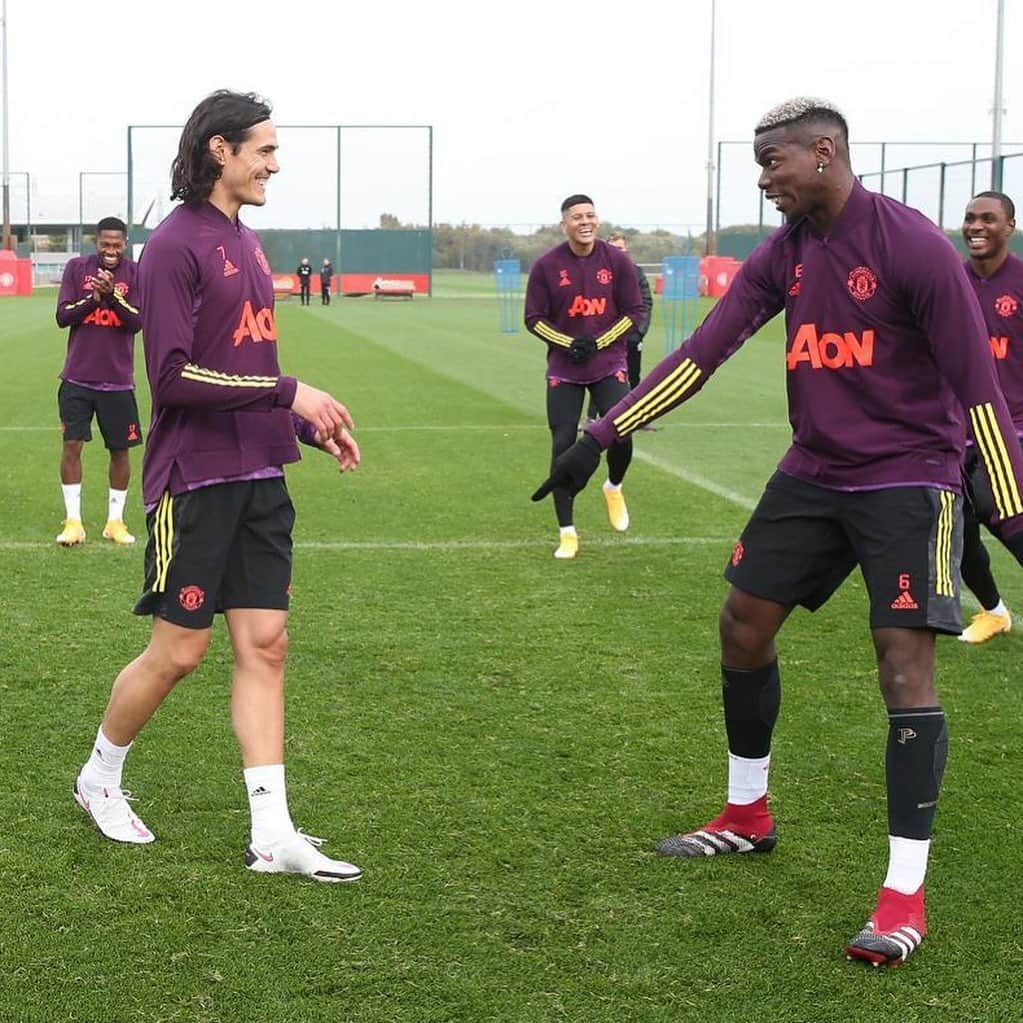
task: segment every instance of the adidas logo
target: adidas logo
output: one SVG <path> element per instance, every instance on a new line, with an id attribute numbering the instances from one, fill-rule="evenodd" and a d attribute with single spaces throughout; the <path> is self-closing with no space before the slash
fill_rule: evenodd
<path id="1" fill-rule="evenodd" d="M 269 790 L 262 786 L 260 786 L 255 789 L 248 794 L 252 797 L 271 794 Z"/>
<path id="2" fill-rule="evenodd" d="M 224 261 L 223 276 L 228 277 L 237 274 L 240 270 L 228 259 L 226 257 Z"/>
<path id="3" fill-rule="evenodd" d="M 901 593 L 890 605 L 891 609 L 896 610 L 917 610 L 919 606 L 907 589 Z"/>

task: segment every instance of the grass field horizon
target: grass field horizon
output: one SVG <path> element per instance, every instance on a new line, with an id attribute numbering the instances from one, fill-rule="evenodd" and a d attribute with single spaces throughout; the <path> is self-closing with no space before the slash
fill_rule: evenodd
<path id="1" fill-rule="evenodd" d="M 55 395 L 66 339 L 52 321 L 56 291 L 0 303 L 0 336 L 7 370 L 0 382 L 0 611 L 6 826 L 0 849 L 6 903 L 0 930 L 2 1022 L 411 1023 L 694 1021 L 1014 1023 L 1023 951 L 1012 893 L 1020 853 L 1018 727 L 1023 711 L 1016 633 L 979 648 L 939 639 L 938 685 L 949 720 L 951 752 L 930 862 L 928 939 L 903 969 L 877 972 L 844 961 L 842 945 L 865 921 L 885 872 L 884 744 L 887 725 L 877 688 L 862 580 L 856 574 L 817 615 L 795 612 L 779 640 L 784 699 L 773 752 L 772 801 L 780 837 L 774 854 L 678 863 L 652 853 L 659 837 L 701 824 L 720 809 L 726 776 L 716 636 L 723 563 L 788 440 L 780 322 L 770 324 L 718 372 L 698 397 L 638 437 L 626 488 L 633 525 L 625 536 L 609 530 L 596 478 L 576 501 L 582 551 L 576 562 L 556 563 L 553 508 L 528 501 L 548 466 L 541 343 L 525 332 L 502 336 L 488 275 L 437 274 L 435 298 L 408 301 L 338 300 L 329 307 L 282 302 L 277 312 L 283 370 L 333 392 L 353 410 L 364 461 L 358 472 L 339 478 L 326 457 L 308 449 L 287 476 L 298 514 L 288 681 L 288 781 L 295 822 L 366 871 L 355 886 L 330 886 L 245 871 L 248 814 L 228 711 L 230 653 L 220 621 L 206 662 L 168 700 L 131 750 L 125 781 L 158 842 L 129 849 L 102 840 L 70 798 L 71 783 L 95 733 L 115 673 L 145 646 L 149 624 L 129 613 L 141 580 L 143 524 L 136 452 L 127 519 L 141 542 L 131 551 L 104 544 L 105 454 L 98 439 L 86 448 L 83 495 L 88 544 L 66 551 L 52 543 L 61 522 Z M 1021 575 L 1004 551 L 988 544 L 1008 606 L 1023 607 Z M 665 349 L 659 311 L 647 342 L 647 370 Z"/>

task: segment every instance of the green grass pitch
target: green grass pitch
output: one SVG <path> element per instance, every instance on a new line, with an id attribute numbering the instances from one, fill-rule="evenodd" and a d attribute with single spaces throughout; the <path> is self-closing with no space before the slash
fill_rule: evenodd
<path id="1" fill-rule="evenodd" d="M 145 645 L 149 624 L 129 614 L 141 580 L 142 549 L 118 550 L 98 539 L 105 513 L 105 455 L 98 441 L 86 448 L 84 507 L 89 543 L 76 551 L 54 546 L 61 518 L 55 395 L 65 340 L 53 323 L 54 291 L 0 305 L 0 702 L 3 828 L 0 837 L 0 1021 L 111 1023 L 414 1023 L 698 1021 L 997 1023 L 1016 1020 L 1023 958 L 1019 911 L 1021 642 L 1014 634 L 977 649 L 941 639 L 938 684 L 949 718 L 951 753 L 932 849 L 928 939 L 904 969 L 884 973 L 845 962 L 840 950 L 869 913 L 887 861 L 882 748 L 886 731 L 858 576 L 815 616 L 796 611 L 779 640 L 784 692 L 771 782 L 780 842 L 773 855 L 679 863 L 654 856 L 654 841 L 717 813 L 726 781 L 716 638 L 722 564 L 787 439 L 780 323 L 774 322 L 723 368 L 696 399 L 638 438 L 626 489 L 633 525 L 626 537 L 611 533 L 595 483 L 578 498 L 579 560 L 556 563 L 553 508 L 528 501 L 548 462 L 541 344 L 529 334 L 501 335 L 488 280 L 439 274 L 434 299 L 278 306 L 284 369 L 337 394 L 354 412 L 365 461 L 356 474 L 339 478 L 328 459 L 310 450 L 288 476 L 298 512 L 289 676 L 289 789 L 296 822 L 365 869 L 363 881 L 347 887 L 252 875 L 242 867 L 248 816 L 228 714 L 229 650 L 220 626 L 206 663 L 170 697 L 131 752 L 126 780 L 158 842 L 128 849 L 100 840 L 69 795 L 117 671 Z M 1002 550 L 991 551 L 1009 605 L 1023 608 L 1023 578 Z M 135 472 L 128 524 L 144 535 Z M 656 318 L 646 354 L 648 369 L 664 343 Z"/>

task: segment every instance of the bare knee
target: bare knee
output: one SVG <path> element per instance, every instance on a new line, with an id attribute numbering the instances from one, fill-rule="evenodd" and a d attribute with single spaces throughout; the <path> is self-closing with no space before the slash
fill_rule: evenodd
<path id="1" fill-rule="evenodd" d="M 208 648 L 210 639 L 210 630 L 188 630 L 175 626 L 170 626 L 174 631 L 174 635 L 168 635 L 166 628 L 156 631 L 144 655 L 149 662 L 152 669 L 168 686 L 172 686 L 195 670 L 201 662 Z"/>
<path id="2" fill-rule="evenodd" d="M 937 705 L 938 700 L 934 685 L 934 634 L 926 630 L 894 629 L 875 629 L 873 635 L 877 659 L 879 684 L 886 706 L 895 709 Z"/>
<path id="3" fill-rule="evenodd" d="M 289 636 L 285 627 L 277 631 L 256 633 L 250 637 L 248 642 L 236 649 L 236 659 L 240 666 L 251 666 L 260 668 L 262 673 L 268 672 L 283 677 L 289 644 Z"/>

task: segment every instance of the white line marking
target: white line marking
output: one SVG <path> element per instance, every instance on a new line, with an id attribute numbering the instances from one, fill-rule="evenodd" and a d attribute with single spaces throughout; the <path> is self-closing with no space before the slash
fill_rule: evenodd
<path id="1" fill-rule="evenodd" d="M 681 468 L 644 450 L 636 448 L 633 456 L 657 469 L 718 496 L 734 504 L 747 510 L 751 510 L 756 507 L 757 500 L 728 489 L 703 476 Z"/>
<path id="2" fill-rule="evenodd" d="M 356 429 L 355 433 L 424 432 L 470 432 L 532 430 L 548 430 L 546 423 L 518 423 L 514 424 L 468 424 L 434 425 L 416 424 L 389 426 L 363 426 Z M 656 430 L 671 431 L 681 429 L 730 429 L 757 430 L 778 428 L 789 429 L 788 422 L 730 422 L 679 421 L 660 424 Z M 0 432 L 59 432 L 59 426 L 55 424 L 51 426 L 0 426 Z"/>
<path id="3" fill-rule="evenodd" d="M 512 549 L 523 549 L 550 546 L 554 541 L 547 538 L 500 541 L 461 539 L 430 541 L 403 540 L 359 541 L 296 541 L 294 547 L 299 550 L 350 551 L 395 551 L 426 552 L 451 550 L 482 551 Z M 728 545 L 734 542 L 734 536 L 724 537 L 707 536 L 701 537 L 662 537 L 642 536 L 592 537 L 583 534 L 583 547 L 608 547 L 634 546 L 657 547 L 702 545 Z M 52 550 L 58 547 L 53 542 L 0 540 L 0 550 L 11 551 Z M 75 549 L 91 553 L 122 553 L 125 549 L 109 543 L 88 543 Z M 140 550 L 145 546 L 141 542 L 135 546 Z"/>

